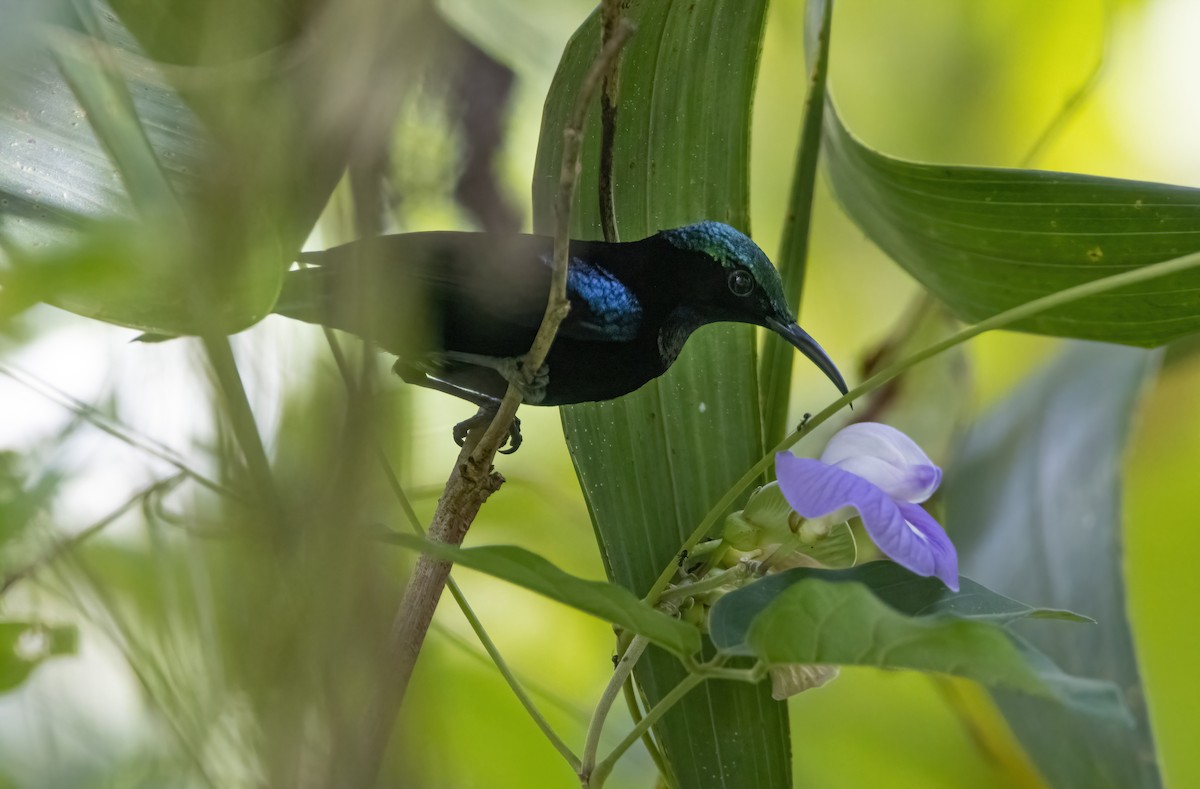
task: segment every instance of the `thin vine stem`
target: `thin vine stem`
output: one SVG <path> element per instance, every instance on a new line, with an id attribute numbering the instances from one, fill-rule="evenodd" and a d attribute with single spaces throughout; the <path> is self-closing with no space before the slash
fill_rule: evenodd
<path id="1" fill-rule="evenodd" d="M 1070 122 L 1079 112 L 1084 103 L 1094 92 L 1100 81 L 1111 49 L 1114 18 L 1116 13 L 1115 0 L 1103 0 L 1103 28 L 1100 46 L 1096 58 L 1088 72 L 1080 83 L 1065 99 L 1061 107 L 1046 125 L 1027 151 L 1020 163 L 1020 167 L 1029 167 L 1044 153 L 1056 136 L 1060 135 Z"/>
<path id="2" fill-rule="evenodd" d="M 614 59 L 604 75 L 601 96 L 601 142 L 600 146 L 598 195 L 600 219 L 604 240 L 610 243 L 619 242 L 615 208 L 613 169 L 618 101 L 619 57 Z M 601 7 L 601 47 L 608 45 L 621 18 L 620 0 L 603 0 Z"/>
<path id="3" fill-rule="evenodd" d="M 241 449 L 249 475 L 270 519 L 269 525 L 275 536 L 280 538 L 284 524 L 284 510 L 271 469 L 268 457 L 228 336 L 220 334 L 204 334 L 201 338 L 220 390 L 224 397 L 226 409 L 234 435 Z"/>
<path id="4" fill-rule="evenodd" d="M 587 732 L 582 762 L 577 771 L 583 780 L 592 773 L 595 765 L 600 738 L 606 718 L 622 688 L 629 678 L 634 667 L 650 643 L 644 636 L 638 635 L 629 644 L 622 653 L 595 709 Z"/>
<path id="5" fill-rule="evenodd" d="M 681 546 L 681 551 L 691 551 L 709 532 L 722 514 L 732 505 L 739 495 L 767 469 L 777 453 L 788 449 L 847 405 L 885 384 L 916 365 L 988 331 L 1004 328 L 1018 322 L 1086 298 L 1200 267 L 1200 251 L 1095 280 L 1042 297 L 1005 311 L 967 327 L 957 333 L 922 350 L 881 371 L 852 389 L 789 434 L 743 474 L 710 509 L 693 532 Z M 676 564 L 673 560 L 663 571 L 643 599 L 652 604 L 656 603 L 676 573 Z"/>
<path id="6" fill-rule="evenodd" d="M 486 653 L 514 695 L 538 728 L 576 773 L 580 768 L 580 759 L 555 731 L 509 666 L 454 578 L 451 574 L 446 581 L 447 588 Z M 425 537 L 425 532 L 394 471 L 383 450 L 379 448 L 378 459 L 390 487 L 404 511 L 412 529 L 419 536 Z"/>
<path id="7" fill-rule="evenodd" d="M 646 730 L 642 735 L 641 740 L 663 780 L 669 789 L 677 789 L 673 775 L 663 755 L 650 730 Z M 640 723 L 644 716 L 640 705 L 632 676 L 626 678 L 622 690 L 631 718 L 635 726 Z"/>
<path id="8" fill-rule="evenodd" d="M 585 710 L 562 692 L 527 676 L 521 676 L 520 670 L 514 671 L 522 685 L 527 689 L 531 697 L 540 697 L 546 705 L 553 707 L 577 724 L 582 729 L 586 729 L 590 716 L 590 710 Z M 436 620 L 431 624 L 431 632 L 437 633 L 449 645 L 460 651 L 464 655 L 482 665 L 492 667 L 490 658 L 473 639 L 461 634 L 453 627 Z"/>
<path id="9" fill-rule="evenodd" d="M 706 680 L 705 676 L 693 673 L 683 679 L 655 705 L 647 713 L 631 730 L 621 742 L 601 761 L 597 765 L 590 775 L 583 776 L 583 786 L 587 789 L 600 789 L 617 761 L 634 744 L 670 709 L 689 692 Z"/>
<path id="10" fill-rule="evenodd" d="M 833 4 L 832 0 L 825 5 L 817 38 L 816 56 L 810 72 L 800 137 L 779 257 L 780 271 L 786 299 L 799 310 L 806 275 L 811 224 L 813 220 L 815 184 L 822 141 L 822 131 L 827 92 L 827 81 Z M 773 440 L 785 431 L 791 376 L 793 368 L 794 348 L 780 337 L 768 331 L 762 345 L 759 384 L 764 442 Z"/>
<path id="11" fill-rule="evenodd" d="M 452 576 L 447 576 L 446 585 L 461 612 L 490 659 L 514 695 L 538 728 L 577 774 L 580 767 L 580 759 L 553 729 L 509 666 L 470 604 L 461 588 Z M 376 440 L 376 457 L 389 488 L 403 511 L 411 530 L 420 537 L 425 537 L 425 531 L 381 444 Z M 349 394 L 352 398 L 360 390 L 348 361 L 333 331 L 325 327 L 324 333 L 333 358 Z"/>
<path id="12" fill-rule="evenodd" d="M 145 435 L 85 402 L 74 397 L 47 381 L 27 371 L 4 362 L 0 362 L 0 375 L 4 375 L 47 400 L 69 411 L 93 427 L 133 448 L 145 453 L 168 464 L 205 487 L 236 502 L 246 503 L 247 495 L 213 479 L 191 466 L 181 453 L 153 437 Z"/>
<path id="13" fill-rule="evenodd" d="M 708 575 L 701 574 L 700 580 L 684 584 L 665 590 L 660 596 L 660 601 L 680 601 L 701 594 L 712 591 L 745 578 L 748 570 L 744 564 L 738 564 L 726 570 L 712 573 Z"/>
<path id="14" fill-rule="evenodd" d="M 558 752 L 577 773 L 581 770 L 581 760 L 553 729 L 514 674 L 468 602 L 463 592 L 451 576 L 447 581 L 447 587 L 479 641 L 514 695 L 538 728 Z"/>

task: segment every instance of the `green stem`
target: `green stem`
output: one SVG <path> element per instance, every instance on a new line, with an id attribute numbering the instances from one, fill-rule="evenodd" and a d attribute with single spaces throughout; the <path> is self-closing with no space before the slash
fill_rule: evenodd
<path id="1" fill-rule="evenodd" d="M 586 729 L 590 718 L 590 710 L 585 711 L 574 702 L 555 689 L 525 676 L 515 668 L 513 673 L 532 698 L 539 698 L 571 719 L 581 728 Z M 462 654 L 489 668 L 494 667 L 490 658 L 474 638 L 459 634 L 454 628 L 435 620 L 431 625 L 431 632 L 435 632 L 448 644 L 460 650 Z"/>
<path id="2" fill-rule="evenodd" d="M 642 735 L 641 739 L 643 744 L 655 765 L 664 783 L 672 789 L 676 789 L 673 775 L 655 740 L 651 731 L 647 730 Z M 632 677 L 628 677 L 625 682 L 622 689 L 632 720 L 635 726 L 643 720 L 644 716 L 641 709 Z"/>
<path id="3" fill-rule="evenodd" d="M 539 710 L 511 670 L 471 607 L 456 581 L 451 576 L 447 581 L 447 587 L 479 641 L 486 651 L 499 672 L 527 713 L 551 744 L 577 773 L 581 768 L 581 762 L 571 749 L 557 734 Z"/>
<path id="4" fill-rule="evenodd" d="M 697 669 L 696 675 L 706 679 L 716 679 L 743 682 L 755 684 L 762 680 L 767 674 L 767 668 L 765 663 L 759 662 L 750 668 L 740 669 L 704 665 Z"/>
<path id="5" fill-rule="evenodd" d="M 615 764 L 624 753 L 635 743 L 671 708 L 695 687 L 705 681 L 706 677 L 696 674 L 689 674 L 655 705 L 645 715 L 607 757 L 598 763 L 590 775 L 583 776 L 583 786 L 587 789 L 600 789 Z"/>
<path id="6" fill-rule="evenodd" d="M 826 2 L 818 38 L 818 45 L 814 64 L 811 72 L 800 139 L 784 231 L 778 262 L 787 301 L 799 309 L 806 271 L 813 210 L 813 197 L 818 166 L 825 102 L 833 2 Z M 780 337 L 768 332 L 765 338 L 760 367 L 760 387 L 764 441 L 774 441 L 785 429 L 795 349 Z"/>
<path id="7" fill-rule="evenodd" d="M 552 745 L 577 773 L 580 768 L 580 760 L 565 742 L 554 731 L 508 665 L 453 577 L 447 577 L 447 587 L 470 627 L 516 698 Z M 404 512 L 411 529 L 419 536 L 424 537 L 425 531 L 382 446 L 377 441 L 376 448 L 378 462 L 391 491 Z M 330 330 L 325 329 L 325 337 L 348 392 L 352 398 L 358 390 L 352 371 L 336 337 Z"/>
<path id="8" fill-rule="evenodd" d="M 0 363 L 0 373 L 42 397 L 69 411 L 95 428 L 135 449 L 146 453 L 172 466 L 205 487 L 242 504 L 247 500 L 244 492 L 235 490 L 205 475 L 194 468 L 172 448 L 140 432 L 56 387 L 52 384 L 20 368 Z"/>
<path id="9" fill-rule="evenodd" d="M 271 525 L 277 532 L 283 527 L 283 509 L 274 482 L 267 454 L 236 363 L 228 337 L 220 334 L 207 334 L 201 338 L 226 403 L 226 410 L 235 436 L 245 458 L 249 474 L 271 517 Z"/>
<path id="10" fill-rule="evenodd" d="M 1044 152 L 1050 143 L 1067 125 L 1071 119 L 1077 115 L 1085 100 L 1094 93 L 1099 82 L 1111 48 L 1113 24 L 1115 13 L 1115 0 L 1103 0 L 1103 11 L 1104 15 L 1103 32 L 1097 57 L 1085 78 L 1065 100 L 1059 110 L 1046 126 L 1021 160 L 1020 166 L 1024 168 L 1030 167 Z"/>
<path id="11" fill-rule="evenodd" d="M 785 451 L 848 404 L 885 384 L 916 365 L 988 331 L 999 329 L 1071 303 L 1133 285 L 1200 267 L 1200 251 L 1169 260 L 1098 279 L 1042 297 L 1005 311 L 965 328 L 954 335 L 932 345 L 881 371 L 848 392 L 805 423 L 802 429 L 793 431 L 742 475 L 708 512 L 680 549 L 689 551 L 699 543 L 743 491 L 757 480 L 773 461 L 776 453 Z M 673 560 L 662 572 L 644 599 L 652 604 L 657 601 L 675 573 L 676 565 Z"/>
<path id="12" fill-rule="evenodd" d="M 601 734 L 606 719 L 617 696 L 629 678 L 634 667 L 644 652 L 650 642 L 644 637 L 639 635 L 634 638 L 623 652 L 606 687 L 596 707 L 588 729 L 581 763 L 576 771 L 586 783 L 594 768 Z"/>
<path id="13" fill-rule="evenodd" d="M 509 666 L 473 609 L 453 576 L 448 576 L 447 587 L 464 617 L 496 668 L 514 695 L 538 728 L 576 773 L 580 768 L 580 759 L 553 729 Z M 379 461 L 390 486 L 405 513 L 412 529 L 420 537 L 425 533 L 386 456 L 381 447 L 378 452 Z"/>
<path id="14" fill-rule="evenodd" d="M 659 596 L 660 602 L 682 600 L 711 591 L 743 579 L 747 573 L 746 567 L 741 563 L 726 570 L 714 572 L 705 576 L 700 580 L 667 589 Z"/>

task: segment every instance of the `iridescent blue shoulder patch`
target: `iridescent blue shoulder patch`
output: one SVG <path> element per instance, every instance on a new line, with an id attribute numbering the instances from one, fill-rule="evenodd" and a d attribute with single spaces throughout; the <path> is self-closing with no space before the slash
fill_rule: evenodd
<path id="1" fill-rule="evenodd" d="M 637 336 L 643 313 L 639 300 L 623 283 L 606 270 L 578 257 L 573 257 L 568 268 L 567 293 L 572 303 L 572 310 L 562 330 L 566 334 L 604 341 L 621 342 L 633 340 Z"/>

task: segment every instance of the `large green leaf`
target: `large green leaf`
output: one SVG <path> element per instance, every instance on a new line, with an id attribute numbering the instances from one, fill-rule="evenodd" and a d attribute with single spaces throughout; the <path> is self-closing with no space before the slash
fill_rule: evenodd
<path id="1" fill-rule="evenodd" d="M 1114 685 L 1065 676 L 1051 661 L 1005 630 L 1003 625 L 1021 618 L 1081 619 L 1067 612 L 1033 608 L 992 592 L 965 578 L 961 592 L 952 594 L 936 580 L 918 578 L 897 567 L 875 562 L 849 571 L 829 571 L 800 568 L 771 576 L 722 598 L 713 609 L 711 623 L 714 643 L 728 654 L 753 655 L 772 667 L 798 664 L 857 665 L 946 673 L 1042 696 L 1123 726 L 1129 721 Z"/>
<path id="2" fill-rule="evenodd" d="M 163 334 L 231 332 L 245 328 L 270 312 L 283 272 L 309 233 L 353 153 L 367 160 L 385 146 L 396 111 L 427 48 L 433 46 L 422 0 L 365 0 L 352 8 L 327 2 L 249 4 L 235 0 L 184 0 L 169 4 L 139 0 L 77 0 L 70 29 L 28 22 L 34 15 L 15 15 L 28 42 L 4 94 L 16 110 L 0 116 L 0 244 L 7 268 L 5 285 L 18 282 L 17 309 L 33 295 L 87 316 Z"/>
<path id="3" fill-rule="evenodd" d="M 619 401 L 563 408 L 564 428 L 610 578 L 640 594 L 647 590 L 710 506 L 763 453 L 756 382 L 754 331 L 745 326 L 717 325 L 702 329 L 689 341 L 678 363 L 664 376 Z M 629 240 L 702 219 L 721 220 L 748 232 L 748 154 L 750 113 L 766 0 L 705 0 L 696 4 L 633 0 L 626 11 L 639 28 L 623 54 L 614 163 L 616 218 L 621 238 Z M 709 681 L 690 693 L 655 729 L 680 787 L 784 787 L 792 784 L 786 706 L 771 700 L 768 687 Z M 598 20 L 594 14 L 568 44 L 546 103 L 533 187 L 536 230 L 548 232 L 558 178 L 563 124 L 579 84 L 598 47 Z M 591 113 L 572 236 L 592 239 L 600 236 L 597 195 L 599 131 L 598 112 Z M 638 666 L 637 681 L 651 704 L 666 694 L 685 674 L 676 661 L 652 649 Z"/>
<path id="4" fill-rule="evenodd" d="M 213 140 L 112 14 L 97 12 L 90 3 L 78 3 L 76 26 L 89 32 L 38 24 L 26 31 L 35 44 L 13 74 L 12 103 L 20 109 L 0 117 L 0 238 L 8 260 L 3 280 L 10 313 L 34 299 L 49 301 L 80 314 L 149 331 L 185 333 L 216 329 L 235 332 L 267 314 L 278 290 L 282 269 L 276 237 L 257 224 L 255 215 L 223 224 L 221 234 L 205 232 L 206 213 L 197 203 L 215 166 Z"/>
<path id="5" fill-rule="evenodd" d="M 811 568 L 797 568 L 771 575 L 721 598 L 712 609 L 709 620 L 713 641 L 721 650 L 748 655 L 748 632 L 755 618 L 786 590 L 804 580 L 817 580 L 825 583 L 860 584 L 891 609 L 906 617 L 952 616 L 967 620 L 1004 625 L 1025 618 L 1044 618 L 1083 622 L 1092 621 L 1069 611 L 1034 607 L 999 594 L 967 578 L 960 578 L 960 592 L 953 592 L 937 579 L 918 576 L 889 561 L 877 561 L 846 570 L 823 570 Z"/>
<path id="6" fill-rule="evenodd" d="M 428 541 L 414 536 L 395 534 L 388 537 L 390 541 L 499 578 L 601 618 L 632 632 L 645 636 L 655 643 L 681 656 L 691 655 L 701 648 L 698 628 L 656 610 L 624 588 L 615 584 L 578 578 L 563 571 L 538 555 L 518 547 L 502 545 L 462 548 Z"/>
<path id="7" fill-rule="evenodd" d="M 948 530 L 959 548 L 965 570 L 993 587 L 1084 612 L 1098 621 L 1099 626 L 1066 632 L 1057 628 L 1028 629 L 1027 637 L 1070 673 L 1115 682 L 1134 709 L 1137 732 L 1079 715 L 1050 702 L 1000 693 L 996 697 L 1016 734 L 1055 789 L 1097 789 L 1159 786 L 1153 746 L 1125 609 L 1120 532 L 1120 462 L 1137 396 L 1157 355 L 1138 350 L 1083 343 L 1074 346 L 996 409 L 971 432 L 946 484 Z"/>
<path id="8" fill-rule="evenodd" d="M 830 100 L 825 115 L 826 160 L 834 190 L 845 211 L 877 245 L 966 321 L 976 321 L 1063 289 L 1200 250 L 1200 190 L 1171 185 L 1044 171 L 925 164 L 895 159 L 871 148 L 845 128 Z M 1075 302 L 1016 324 L 1013 328 L 1027 332 L 1155 347 L 1200 329 L 1200 272 L 1188 271 Z M 822 2 L 810 3 L 809 42 L 813 39 Z"/>

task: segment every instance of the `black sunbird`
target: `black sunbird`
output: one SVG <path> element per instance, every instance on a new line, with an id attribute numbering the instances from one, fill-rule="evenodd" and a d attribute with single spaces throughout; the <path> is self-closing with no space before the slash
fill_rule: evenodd
<path id="1" fill-rule="evenodd" d="M 571 241 L 567 291 L 571 308 L 542 367 L 527 386 L 520 367 L 544 315 L 552 272 L 552 238 L 463 232 L 428 232 L 382 236 L 300 256 L 308 266 L 287 273 L 275 313 L 353 333 L 400 357 L 394 369 L 404 381 L 462 397 L 481 408 L 476 417 L 456 426 L 455 437 L 461 444 L 469 427 L 490 418 L 511 381 L 520 387 L 525 404 L 560 405 L 617 398 L 663 374 L 675 361 L 691 333 L 707 323 L 733 321 L 767 327 L 784 338 L 813 362 L 844 395 L 848 388 L 834 364 L 813 338 L 798 326 L 785 300 L 778 272 L 754 241 L 728 225 L 709 221 L 669 230 L 633 242 Z M 513 425 L 510 453 L 520 444 L 519 426 Z"/>

